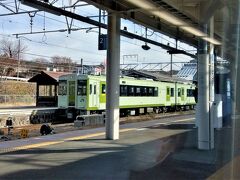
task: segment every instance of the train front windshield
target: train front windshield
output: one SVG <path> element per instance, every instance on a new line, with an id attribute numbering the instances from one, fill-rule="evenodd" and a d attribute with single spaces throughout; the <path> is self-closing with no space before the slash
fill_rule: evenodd
<path id="1" fill-rule="evenodd" d="M 78 87 L 77 91 L 77 95 L 80 96 L 86 96 L 87 94 L 87 80 L 78 80 L 78 86 L 76 87 Z"/>

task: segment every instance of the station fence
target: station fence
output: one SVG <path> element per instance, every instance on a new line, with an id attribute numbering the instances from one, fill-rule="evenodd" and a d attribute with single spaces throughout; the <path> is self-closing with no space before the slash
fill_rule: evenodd
<path id="1" fill-rule="evenodd" d="M 34 95 L 0 95 L 0 105 L 28 105 L 35 104 L 36 102 L 36 96 Z"/>

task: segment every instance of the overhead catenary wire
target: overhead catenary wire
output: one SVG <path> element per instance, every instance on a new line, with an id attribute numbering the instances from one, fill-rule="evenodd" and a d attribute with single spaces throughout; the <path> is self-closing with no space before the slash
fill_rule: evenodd
<path id="1" fill-rule="evenodd" d="M 62 46 L 58 44 L 49 43 L 45 42 L 32 40 L 28 38 L 23 38 L 21 39 L 29 41 L 31 42 L 40 44 L 49 46 L 62 48 L 71 50 L 79 52 L 80 51 L 85 52 L 90 54 L 94 53 L 92 51 L 84 50 L 75 48 L 65 47 L 67 46 Z M 93 54 L 96 55 L 100 56 L 105 57 L 105 55 L 98 53 Z M 6 36 L 9 37 L 11 36 Z M 0 35 L 2 35 L 1 33 Z"/>
<path id="2" fill-rule="evenodd" d="M 54 55 L 53 56 L 39 55 L 41 54 L 31 53 L 20 53 L 23 54 L 27 54 L 32 56 L 41 57 L 47 58 L 51 59 Z M 87 62 L 92 63 L 100 63 L 99 60 L 95 60 L 89 61 L 91 60 L 85 60 L 86 63 L 89 63 Z M 13 37 L 6 35 L 0 34 L 0 36 L 5 36 L 6 37 L 13 38 Z M 37 43 L 43 44 L 46 45 L 46 43 L 41 42 L 35 42 Z M 34 41 L 29 39 L 29 41 L 36 43 L 34 42 Z"/>
<path id="3" fill-rule="evenodd" d="M 26 38 L 22 39 L 24 40 L 24 39 L 29 41 L 32 42 L 41 44 L 45 45 L 54 46 L 65 48 L 70 49 L 72 48 L 69 48 L 62 46 L 54 44 L 41 42 L 42 41 L 36 41 Z M 50 56 L 42 55 L 31 53 L 23 53 L 21 54 L 25 54 L 33 56 L 42 57 L 51 59 L 52 57 Z M 120 40 L 122 41 L 136 46 L 141 47 L 141 46 L 131 42 L 124 40 Z M 167 54 L 165 51 L 158 50 L 153 48 L 150 49 L 157 52 L 159 52 Z M 100 61 L 98 60 L 94 61 L 89 61 L 87 62 L 98 63 L 95 61 Z M 76 40 L 78 39 L 70 37 L 68 37 Z M 73 49 L 78 51 L 81 49 Z M 104 57 L 106 56 L 104 55 L 100 55 Z M 87 52 L 90 53 L 92 54 L 92 52 Z M 177 58 L 181 59 L 178 57 L 177 57 Z M 125 51 L 120 51 L 123 52 Z M 2 35 L 1 33 L 0 35 Z M 8 35 L 7 37 L 9 37 Z"/>
<path id="4" fill-rule="evenodd" d="M 157 36 L 167 41 L 168 41 L 168 43 L 175 45 L 174 43 L 169 40 L 167 40 L 167 39 L 162 37 L 161 35 L 161 37 L 157 34 L 160 34 L 158 32 L 154 33 L 154 32 L 153 30 L 152 35 L 153 33 L 157 35 Z M 60 22 L 66 24 L 66 22 L 60 21 L 53 18 L 49 18 L 48 16 L 49 19 Z M 39 14 L 36 15 L 44 17 L 42 16 L 44 15 Z M 184 50 L 186 49 L 182 48 L 180 48 Z M 24 9 L 20 9 L 23 10 L 24 10 Z M 82 9 L 81 11 L 83 12 Z M 90 14 L 89 12 L 88 14 Z M 150 34 L 149 36 L 151 36 Z M 25 11 L 26 11 L 27 10 L 25 10 Z"/>
<path id="5" fill-rule="evenodd" d="M 71 49 L 72 50 L 74 48 L 65 47 L 61 47 L 64 48 Z M 50 45 L 57 46 L 51 43 L 46 43 L 49 45 Z M 65 22 L 61 22 L 64 23 L 65 25 Z M 54 20 L 56 20 L 55 18 Z M 57 47 L 59 47 L 58 45 Z M 101 56 L 103 56 L 102 54 Z M 75 48 L 75 50 L 76 50 L 76 49 Z"/>

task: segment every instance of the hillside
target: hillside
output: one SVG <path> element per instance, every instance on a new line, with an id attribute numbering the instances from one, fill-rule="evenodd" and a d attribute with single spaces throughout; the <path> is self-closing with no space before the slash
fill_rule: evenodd
<path id="1" fill-rule="evenodd" d="M 34 83 L 23 82 L 17 81 L 0 81 L 0 95 L 16 95 L 18 96 L 23 95 L 27 95 L 34 96 L 36 92 L 36 84 Z"/>
<path id="2" fill-rule="evenodd" d="M 0 107 L 13 106 L 35 106 L 36 102 L 35 98 L 36 88 L 36 84 L 34 83 L 23 82 L 17 81 L 0 81 Z"/>

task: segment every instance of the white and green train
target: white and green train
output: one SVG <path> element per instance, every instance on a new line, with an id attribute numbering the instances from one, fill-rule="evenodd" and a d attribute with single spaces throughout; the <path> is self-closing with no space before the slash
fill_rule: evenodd
<path id="1" fill-rule="evenodd" d="M 138 79 L 130 77 L 120 77 L 120 98 L 119 103 L 121 115 L 126 115 L 133 111 L 137 114 L 145 112 L 150 108 L 157 113 L 160 112 L 165 112 L 171 109 L 177 110 L 186 109 L 193 109 L 196 104 L 194 94 L 196 87 L 193 83 L 179 82 L 169 82 Z M 97 113 L 102 113 L 106 107 L 106 77 L 104 76 L 84 75 L 70 74 L 59 77 L 58 109 L 58 115 L 70 119 L 74 119 L 78 115 Z"/>

